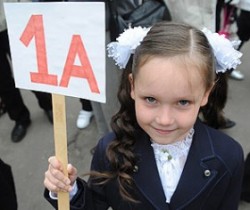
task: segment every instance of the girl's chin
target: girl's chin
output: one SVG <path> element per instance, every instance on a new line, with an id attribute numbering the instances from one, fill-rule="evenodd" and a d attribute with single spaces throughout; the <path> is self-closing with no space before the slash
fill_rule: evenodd
<path id="1" fill-rule="evenodd" d="M 175 141 L 175 140 L 171 138 L 168 138 L 164 137 L 166 138 L 160 137 L 160 138 L 155 136 L 152 138 L 151 136 L 151 138 L 155 143 L 164 145 L 174 143 Z"/>
<path id="2" fill-rule="evenodd" d="M 179 133 L 179 134 L 174 132 L 177 130 L 173 131 L 175 130 L 168 131 L 170 130 L 166 131 L 162 131 L 162 129 L 159 133 L 158 130 L 154 132 L 151 136 L 151 138 L 155 143 L 160 144 L 171 144 L 182 140 L 187 136 L 188 132 L 184 132 L 183 134 Z"/>

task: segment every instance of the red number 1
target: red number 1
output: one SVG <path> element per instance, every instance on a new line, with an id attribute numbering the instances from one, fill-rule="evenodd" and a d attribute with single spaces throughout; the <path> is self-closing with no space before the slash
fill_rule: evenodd
<path id="1" fill-rule="evenodd" d="M 37 58 L 38 72 L 30 72 L 31 81 L 35 83 L 39 83 L 52 85 L 57 86 L 57 75 L 48 74 L 47 54 L 46 50 L 45 39 L 44 30 L 43 19 L 42 15 L 32 15 L 23 33 L 20 38 L 23 44 L 27 47 L 31 41 L 34 36 L 35 41 L 36 51 Z"/>

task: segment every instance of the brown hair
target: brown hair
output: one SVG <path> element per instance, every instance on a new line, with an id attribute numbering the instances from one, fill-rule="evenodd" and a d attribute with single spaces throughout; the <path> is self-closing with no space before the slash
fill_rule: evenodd
<path id="1" fill-rule="evenodd" d="M 135 114 L 135 108 L 133 99 L 130 97 L 131 87 L 127 76 L 132 72 L 135 78 L 141 66 L 147 62 L 151 57 L 159 56 L 167 58 L 177 56 L 183 56 L 192 59 L 198 67 L 197 69 L 199 70 L 204 82 L 205 88 L 208 89 L 213 85 L 215 75 L 213 54 L 210 46 L 204 34 L 200 31 L 190 26 L 171 22 L 159 22 L 152 27 L 140 45 L 136 50 L 134 56 L 130 60 L 126 68 L 123 73 L 118 93 L 118 99 L 120 103 L 120 109 L 112 118 L 111 126 L 117 138 L 111 142 L 106 151 L 106 154 L 112 168 L 112 172 L 107 172 L 97 175 L 105 180 L 101 183 L 105 183 L 115 179 L 119 184 L 121 196 L 125 199 L 136 203 L 136 201 L 129 192 L 133 185 L 133 181 L 131 176 L 136 165 L 137 159 L 136 154 L 133 152 L 136 139 L 135 135 L 138 130 L 141 130 L 137 122 Z"/>

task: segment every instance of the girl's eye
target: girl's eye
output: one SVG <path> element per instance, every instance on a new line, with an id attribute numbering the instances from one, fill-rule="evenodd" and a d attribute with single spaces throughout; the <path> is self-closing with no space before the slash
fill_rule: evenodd
<path id="1" fill-rule="evenodd" d="M 177 103 L 182 106 L 187 106 L 190 102 L 187 100 L 181 100 Z"/>
<path id="2" fill-rule="evenodd" d="M 151 104 L 156 103 L 156 99 L 152 97 L 147 97 L 145 98 L 146 102 Z"/>

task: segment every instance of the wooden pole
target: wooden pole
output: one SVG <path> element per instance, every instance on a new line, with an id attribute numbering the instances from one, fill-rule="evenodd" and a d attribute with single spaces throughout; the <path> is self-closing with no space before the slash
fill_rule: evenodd
<path id="1" fill-rule="evenodd" d="M 52 94 L 53 112 L 53 116 L 54 134 L 55 150 L 55 154 L 57 158 L 63 165 L 64 174 L 67 175 L 67 166 L 68 162 L 67 151 L 67 138 L 66 121 L 65 100 L 65 96 L 62 95 Z M 69 210 L 69 193 L 62 192 L 58 192 L 58 210 Z"/>

